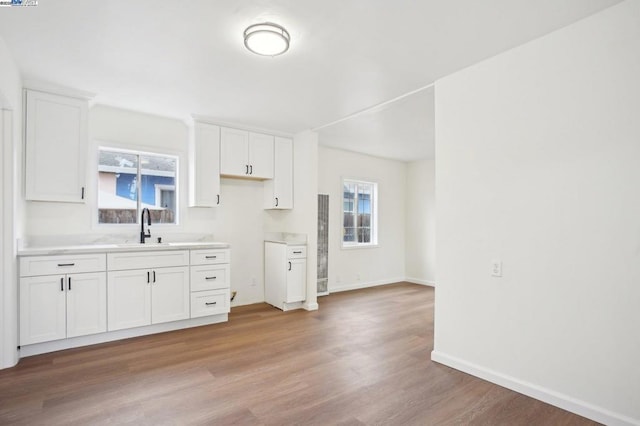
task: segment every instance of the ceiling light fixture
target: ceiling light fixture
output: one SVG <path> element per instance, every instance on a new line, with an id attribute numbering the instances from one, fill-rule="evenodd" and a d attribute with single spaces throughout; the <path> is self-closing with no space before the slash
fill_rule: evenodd
<path id="1" fill-rule="evenodd" d="M 275 56 L 285 53 L 289 48 L 290 40 L 290 36 L 286 29 L 279 25 L 268 22 L 251 25 L 244 32 L 244 44 L 247 49 L 256 54 L 266 56 Z"/>

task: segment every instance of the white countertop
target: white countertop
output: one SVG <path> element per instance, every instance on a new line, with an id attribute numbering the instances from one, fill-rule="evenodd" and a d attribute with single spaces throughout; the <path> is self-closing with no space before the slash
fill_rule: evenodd
<path id="1" fill-rule="evenodd" d="M 73 245 L 57 246 L 42 246 L 24 247 L 18 250 L 18 256 L 52 255 L 69 254 L 95 253 L 118 252 L 143 251 L 177 250 L 186 249 L 225 249 L 230 247 L 228 243 L 220 242 L 209 242 L 201 241 L 199 242 L 180 242 L 158 243 L 150 243 L 98 244 Z"/>
<path id="2" fill-rule="evenodd" d="M 271 239 L 266 239 L 263 241 L 273 243 L 284 244 L 290 246 L 306 246 L 308 242 L 304 241 L 290 241 Z"/>
<path id="3" fill-rule="evenodd" d="M 305 234 L 294 233 L 276 232 L 272 232 L 264 234 L 264 241 L 267 242 L 277 243 L 289 245 L 291 246 L 296 245 L 307 245 L 307 235 Z"/>

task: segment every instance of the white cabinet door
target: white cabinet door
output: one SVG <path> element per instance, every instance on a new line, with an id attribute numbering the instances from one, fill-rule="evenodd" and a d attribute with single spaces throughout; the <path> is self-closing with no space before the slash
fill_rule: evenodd
<path id="1" fill-rule="evenodd" d="M 197 122 L 194 125 L 194 132 L 192 140 L 190 141 L 189 164 L 189 176 L 190 180 L 189 197 L 189 207 L 215 207 L 220 205 L 220 126 Z"/>
<path id="2" fill-rule="evenodd" d="M 306 298 L 306 259 L 288 259 L 286 301 L 287 303 L 304 301 Z"/>
<path id="3" fill-rule="evenodd" d="M 185 319 L 189 318 L 190 310 L 189 267 L 176 267 L 172 268 L 157 268 L 152 271 L 152 292 L 152 323 L 154 324 Z"/>
<path id="4" fill-rule="evenodd" d="M 26 116 L 25 121 L 26 154 L 26 200 L 72 202 L 84 203 L 86 151 L 88 135 L 87 130 L 87 114 L 88 104 L 85 100 L 26 90 Z"/>
<path id="5" fill-rule="evenodd" d="M 249 176 L 249 171 L 248 155 L 249 149 L 249 133 L 246 131 L 222 127 L 220 130 L 220 174 L 234 176 Z"/>
<path id="6" fill-rule="evenodd" d="M 28 277 L 20 279 L 20 344 L 25 345 L 66 338 L 66 316 L 65 275 L 51 276 Z"/>
<path id="7" fill-rule="evenodd" d="M 108 330 L 111 331 L 135 327 L 143 326 L 151 324 L 151 270 L 127 270 L 125 271 L 118 271 L 108 272 L 108 282 L 107 286 L 108 294 Z"/>
<path id="8" fill-rule="evenodd" d="M 73 337 L 105 332 L 107 331 L 107 294 L 106 273 L 101 272 L 99 273 L 69 274 L 66 278 L 67 282 L 66 301 L 67 337 Z"/>
<path id="9" fill-rule="evenodd" d="M 248 162 L 249 166 L 249 177 L 265 179 L 272 179 L 274 172 L 274 136 L 256 133 L 249 133 L 249 140 Z"/>
<path id="10" fill-rule="evenodd" d="M 293 141 L 287 138 L 275 137 L 274 144 L 274 173 L 273 180 L 266 181 L 264 186 L 265 204 L 264 209 L 293 209 Z"/>

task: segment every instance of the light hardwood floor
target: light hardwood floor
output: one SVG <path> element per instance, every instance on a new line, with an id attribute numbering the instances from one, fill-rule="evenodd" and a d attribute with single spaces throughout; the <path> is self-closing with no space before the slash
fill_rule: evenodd
<path id="1" fill-rule="evenodd" d="M 320 310 L 316 312 L 296 311 L 284 313 L 264 304 L 234 308 L 227 323 L 149 336 L 26 358 L 13 368 L 0 371 L 0 424 L 48 425 L 65 424 L 148 424 L 333 425 L 406 425 L 467 424 L 505 425 L 590 425 L 594 422 L 430 361 L 433 339 L 433 288 L 404 283 L 385 286 L 336 294 L 320 298 Z"/>

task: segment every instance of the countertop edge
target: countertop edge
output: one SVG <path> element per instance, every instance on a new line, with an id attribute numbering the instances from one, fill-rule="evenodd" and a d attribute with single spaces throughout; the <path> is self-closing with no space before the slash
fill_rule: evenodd
<path id="1" fill-rule="evenodd" d="M 213 249 L 230 249 L 229 243 L 204 243 L 200 244 L 188 243 L 184 245 L 180 245 L 180 243 L 176 243 L 176 245 L 164 244 L 159 245 L 155 244 L 145 245 L 144 244 L 127 246 L 109 245 L 95 245 L 64 247 L 39 247 L 25 248 L 18 250 L 17 255 L 19 257 L 46 255 L 88 254 L 103 253 L 126 252 L 155 251 L 169 251 Z"/>

